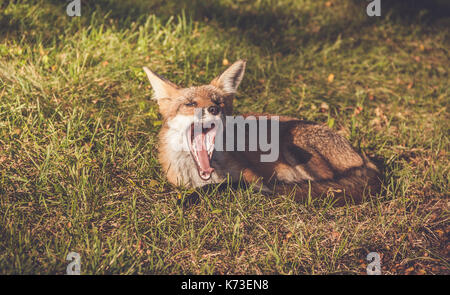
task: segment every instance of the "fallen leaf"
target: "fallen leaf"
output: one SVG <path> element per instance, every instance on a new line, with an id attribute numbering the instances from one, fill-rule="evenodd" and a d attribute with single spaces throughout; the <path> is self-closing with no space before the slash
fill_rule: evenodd
<path id="1" fill-rule="evenodd" d="M 439 229 L 435 231 L 438 235 L 441 239 L 442 238 L 444 234 L 445 233 L 441 230 Z"/>
<path id="2" fill-rule="evenodd" d="M 423 269 L 421 269 L 417 271 L 416 274 L 419 275 L 425 275 L 426 273 L 427 272 Z"/>
<path id="3" fill-rule="evenodd" d="M 355 108 L 353 115 L 357 115 L 360 114 L 363 109 L 361 106 L 359 106 Z"/>
<path id="4" fill-rule="evenodd" d="M 156 180 L 152 179 L 151 179 L 149 183 L 149 187 L 154 187 L 158 185 L 158 182 Z"/>
<path id="5" fill-rule="evenodd" d="M 334 241 L 338 241 L 340 236 L 341 235 L 337 232 L 333 231 L 331 234 L 331 239 Z"/>
<path id="6" fill-rule="evenodd" d="M 329 109 L 329 107 L 327 103 L 323 102 L 322 102 L 320 106 L 320 111 L 323 112 L 328 111 Z"/>
<path id="7" fill-rule="evenodd" d="M 407 274 L 409 274 L 413 272 L 414 271 L 414 267 L 410 267 L 406 269 L 405 272 Z"/>
<path id="8" fill-rule="evenodd" d="M 327 79 L 329 83 L 332 83 L 333 82 L 335 77 L 334 74 L 329 74 L 328 79 Z"/>

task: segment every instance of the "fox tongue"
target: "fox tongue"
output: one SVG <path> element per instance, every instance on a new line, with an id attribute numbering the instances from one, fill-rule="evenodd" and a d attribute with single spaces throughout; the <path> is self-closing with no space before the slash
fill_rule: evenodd
<path id="1" fill-rule="evenodd" d="M 214 169 L 210 167 L 210 163 L 207 150 L 206 143 L 206 135 L 203 133 L 199 133 L 201 134 L 195 135 L 193 142 L 194 152 L 195 152 L 198 159 L 198 164 L 201 175 L 209 178 L 210 174 L 214 171 Z"/>

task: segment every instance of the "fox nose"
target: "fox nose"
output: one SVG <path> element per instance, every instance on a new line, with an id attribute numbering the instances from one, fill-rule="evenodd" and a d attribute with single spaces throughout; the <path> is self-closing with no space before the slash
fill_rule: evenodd
<path id="1" fill-rule="evenodd" d="M 218 106 L 212 105 L 213 106 L 209 106 L 207 109 L 208 112 L 213 115 L 218 115 L 220 112 L 220 108 Z"/>

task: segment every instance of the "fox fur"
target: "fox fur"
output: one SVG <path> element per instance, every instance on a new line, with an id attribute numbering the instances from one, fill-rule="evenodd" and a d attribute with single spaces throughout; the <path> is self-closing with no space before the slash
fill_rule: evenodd
<path id="1" fill-rule="evenodd" d="M 275 162 L 260 162 L 260 156 L 263 152 L 259 150 L 255 151 L 214 151 L 210 160 L 211 169 L 204 173 L 210 174 L 209 179 L 202 178 L 198 164 L 187 146 L 189 139 L 185 134 L 195 121 L 194 109 L 202 109 L 203 120 L 222 120 L 233 113 L 233 102 L 237 89 L 243 78 L 246 64 L 245 60 L 238 60 L 208 85 L 185 88 L 180 87 L 144 67 L 154 91 L 154 98 L 158 103 L 163 122 L 159 135 L 159 161 L 169 182 L 175 185 L 182 185 L 194 188 L 231 181 L 257 184 L 256 187 L 267 193 L 287 194 L 294 193 L 295 200 L 301 202 L 311 198 L 332 197 L 338 205 L 348 202 L 361 202 L 366 196 L 378 194 L 381 186 L 379 169 L 368 159 L 358 154 L 346 139 L 326 126 L 289 117 L 263 114 L 247 114 L 243 117 L 253 115 L 258 122 L 263 115 L 272 120 L 279 120 L 279 156 Z M 214 113 L 209 111 L 213 105 Z M 248 136 L 247 129 L 244 136 Z"/>

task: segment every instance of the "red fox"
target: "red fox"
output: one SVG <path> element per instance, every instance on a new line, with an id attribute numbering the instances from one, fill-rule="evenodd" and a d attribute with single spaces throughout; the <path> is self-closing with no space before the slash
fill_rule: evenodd
<path id="1" fill-rule="evenodd" d="M 182 88 L 144 67 L 146 73 L 154 91 L 153 99 L 157 101 L 163 122 L 159 135 L 159 161 L 170 183 L 196 188 L 212 184 L 243 181 L 267 193 L 294 194 L 295 200 L 301 202 L 311 198 L 332 197 L 337 204 L 343 204 L 347 202 L 360 202 L 367 196 L 377 194 L 381 188 L 380 174 L 376 166 L 366 158 L 355 152 L 347 140 L 330 129 L 322 125 L 289 117 L 260 114 L 245 114 L 239 120 L 232 116 L 234 99 L 237 89 L 243 78 L 246 65 L 246 61 L 239 59 L 208 85 L 186 88 Z M 255 137 L 260 141 L 255 143 Z"/>

